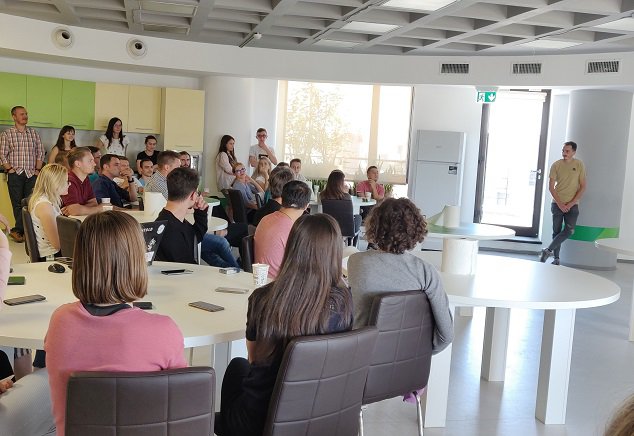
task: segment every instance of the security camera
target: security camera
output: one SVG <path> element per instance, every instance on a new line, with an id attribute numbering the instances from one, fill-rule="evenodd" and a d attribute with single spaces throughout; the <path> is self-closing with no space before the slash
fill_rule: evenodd
<path id="1" fill-rule="evenodd" d="M 146 55 L 147 51 L 147 47 L 145 43 L 141 40 L 135 38 L 128 41 L 127 46 L 127 50 L 131 57 L 136 59 L 141 58 Z"/>
<path id="2" fill-rule="evenodd" d="M 54 29 L 51 36 L 53 42 L 55 46 L 65 49 L 71 47 L 74 41 L 74 36 L 70 30 L 66 28 L 61 27 Z"/>
<path id="3" fill-rule="evenodd" d="M 254 34 L 253 37 L 256 40 L 258 40 L 262 38 L 262 34 L 258 32 Z"/>

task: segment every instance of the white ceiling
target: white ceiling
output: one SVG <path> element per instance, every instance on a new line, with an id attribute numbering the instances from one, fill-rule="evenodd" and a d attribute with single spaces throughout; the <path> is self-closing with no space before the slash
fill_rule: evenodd
<path id="1" fill-rule="evenodd" d="M 622 28 L 623 20 L 616 25 L 620 30 L 611 29 L 609 23 L 634 14 L 634 0 L 458 0 L 436 11 L 415 10 L 410 7 L 391 7 L 382 0 L 0 0 L 0 12 L 69 25 L 151 36 L 239 46 L 257 32 L 263 37 L 249 41 L 248 46 L 294 50 L 407 55 L 517 55 L 620 52 L 634 50 L 634 18 L 625 21 L 627 31 Z M 410 0 L 402 3 L 418 6 L 424 0 Z"/>

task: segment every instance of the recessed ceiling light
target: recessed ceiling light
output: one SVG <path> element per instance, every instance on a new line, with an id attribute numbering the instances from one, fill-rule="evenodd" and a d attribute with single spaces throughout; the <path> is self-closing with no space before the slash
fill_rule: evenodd
<path id="1" fill-rule="evenodd" d="M 390 0 L 382 5 L 384 7 L 389 7 L 425 11 L 434 11 L 444 7 L 450 4 L 455 2 L 457 0 Z"/>
<path id="2" fill-rule="evenodd" d="M 320 40 L 319 40 L 312 45 L 317 46 L 330 47 L 343 48 L 351 48 L 356 46 L 360 44 L 355 42 L 343 41 L 326 39 L 322 39 Z"/>
<path id="3" fill-rule="evenodd" d="M 634 18 L 628 17 L 598 25 L 592 26 L 595 27 L 609 29 L 625 31 L 634 31 Z"/>
<path id="4" fill-rule="evenodd" d="M 176 3 L 172 2 L 165 2 L 153 0 L 139 0 L 140 6 L 143 11 L 147 11 L 178 15 L 193 17 L 198 6 L 193 5 Z"/>
<path id="5" fill-rule="evenodd" d="M 531 41 L 518 46 L 525 47 L 535 48 L 554 49 L 561 49 L 579 45 L 583 43 L 577 42 L 562 41 L 542 39 Z"/>
<path id="6" fill-rule="evenodd" d="M 385 33 L 393 30 L 401 26 L 395 25 L 378 23 L 374 23 L 357 21 L 353 21 L 344 25 L 340 30 L 355 31 L 365 32 L 372 33 Z"/>

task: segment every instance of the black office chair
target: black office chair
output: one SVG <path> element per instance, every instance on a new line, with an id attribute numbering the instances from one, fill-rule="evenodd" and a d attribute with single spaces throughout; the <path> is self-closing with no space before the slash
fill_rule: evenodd
<path id="1" fill-rule="evenodd" d="M 356 219 L 353 210 L 352 200 L 348 199 L 339 200 L 337 199 L 322 199 L 321 201 L 323 213 L 330 215 L 338 222 L 343 237 L 347 239 L 348 246 L 349 245 L 357 246 L 360 229 L 360 223 L 359 219 Z"/>
<path id="2" fill-rule="evenodd" d="M 231 189 L 226 189 L 222 191 L 229 200 L 230 205 L 232 210 L 233 220 L 236 223 L 243 223 L 248 224 L 247 209 L 243 199 L 242 194 L 239 190 Z"/>
<path id="3" fill-rule="evenodd" d="M 377 330 L 373 326 L 357 330 L 327 335 L 294 338 L 286 347 L 270 402 L 267 418 L 263 432 L 263 436 L 287 436 L 291 435 L 320 436 L 324 435 L 337 436 L 353 435 L 357 433 L 363 386 L 367 376 L 368 366 L 377 335 Z"/>
<path id="4" fill-rule="evenodd" d="M 255 194 L 257 207 L 258 209 L 262 207 L 264 204 L 262 197 L 260 194 Z"/>
<path id="5" fill-rule="evenodd" d="M 213 435 L 214 413 L 215 371 L 209 367 L 192 367 L 151 372 L 82 372 L 72 373 L 68 381 L 66 408 L 66 428 L 65 432 L 66 436 L 107 435 L 145 436 L 150 435 Z"/>
<path id="6" fill-rule="evenodd" d="M 242 238 L 241 249 L 241 253 L 242 269 L 246 272 L 252 273 L 253 271 L 252 266 L 255 261 L 254 258 L 254 235 L 249 235 Z"/>
<path id="7" fill-rule="evenodd" d="M 435 324 L 429 301 L 425 293 L 418 291 L 391 292 L 378 295 L 374 298 L 368 324 L 377 328 L 379 332 L 371 361 L 363 396 L 364 405 L 414 392 L 427 386 L 430 372 L 432 353 L 432 341 Z M 423 435 L 423 421 L 420 398 L 416 394 L 419 435 Z M 359 416 L 360 424 L 360 436 L 363 436 L 363 416 L 361 411 Z"/>
<path id="8" fill-rule="evenodd" d="M 24 230 L 25 242 L 25 247 L 26 253 L 32 263 L 41 262 L 45 261 L 45 259 L 41 258 L 38 247 L 32 219 L 27 206 L 23 206 L 21 211 Z"/>
<path id="9" fill-rule="evenodd" d="M 57 228 L 60 240 L 60 249 L 62 257 L 73 258 L 75 240 L 81 224 L 79 220 L 61 215 L 56 217 Z"/>

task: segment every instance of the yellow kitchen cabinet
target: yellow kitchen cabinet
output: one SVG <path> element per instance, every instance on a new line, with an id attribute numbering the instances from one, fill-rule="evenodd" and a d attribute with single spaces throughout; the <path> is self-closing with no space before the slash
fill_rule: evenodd
<path id="1" fill-rule="evenodd" d="M 205 92 L 200 90 L 168 88 L 164 88 L 162 92 L 162 101 L 161 130 L 163 137 L 164 149 L 171 150 L 203 152 Z"/>
<path id="2" fill-rule="evenodd" d="M 110 119 L 116 117 L 122 120 L 124 134 L 128 131 L 129 111 L 129 85 L 102 83 L 96 83 L 95 92 L 95 110 L 94 129 L 100 131 L 105 132 Z"/>
<path id="3" fill-rule="evenodd" d="M 14 216 L 8 190 L 7 177 L 7 173 L 0 173 L 0 212 L 8 219 L 12 228 L 15 224 Z"/>
<path id="4" fill-rule="evenodd" d="M 159 133 L 161 128 L 161 110 L 162 92 L 161 88 L 131 85 L 129 88 L 129 120 L 125 132 L 133 132 L 146 134 Z"/>

